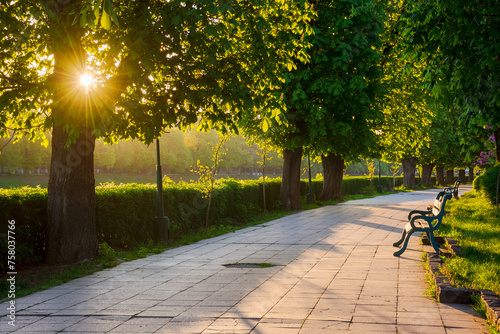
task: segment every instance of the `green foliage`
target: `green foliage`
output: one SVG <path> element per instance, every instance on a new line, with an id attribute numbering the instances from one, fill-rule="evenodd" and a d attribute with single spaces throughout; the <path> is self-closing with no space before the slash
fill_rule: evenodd
<path id="1" fill-rule="evenodd" d="M 461 143 L 469 146 L 472 152 L 479 152 L 484 142 L 481 137 L 485 125 L 490 126 L 495 134 L 500 134 L 500 114 L 498 110 L 500 103 L 500 91 L 497 86 L 500 81 L 500 60 L 497 56 L 499 48 L 498 29 L 500 22 L 498 0 L 475 1 L 435 0 L 412 0 L 405 3 L 405 11 L 401 21 L 404 27 L 402 35 L 405 39 L 407 59 L 424 59 L 426 63 L 423 72 L 425 84 L 434 96 L 447 105 L 454 105 L 460 112 L 459 120 L 462 131 L 469 134 L 460 138 Z M 497 147 L 500 138 L 496 135 Z"/>
<path id="2" fill-rule="evenodd" d="M 226 153 L 222 148 L 226 141 L 229 139 L 230 135 L 226 134 L 219 137 L 219 142 L 212 147 L 212 157 L 210 166 L 204 166 L 200 164 L 198 159 L 197 165 L 197 169 L 195 170 L 199 175 L 198 182 L 202 188 L 203 194 L 205 198 L 208 198 L 208 203 L 206 212 L 205 227 L 207 230 L 209 226 L 210 212 L 214 188 L 215 179 L 219 168 L 220 163 L 223 159 Z"/>
<path id="3" fill-rule="evenodd" d="M 427 287 L 424 294 L 432 298 L 435 298 L 436 294 L 436 287 L 433 276 L 431 273 L 428 261 L 428 255 L 425 251 L 422 255 L 422 263 L 426 271 L 425 279 Z"/>
<path id="4" fill-rule="evenodd" d="M 475 178 L 473 185 L 474 189 L 487 199 L 492 205 L 496 205 L 497 191 L 497 185 L 499 174 L 500 168 L 500 164 L 496 164 L 496 165 L 490 168 L 483 174 Z"/>
<path id="5" fill-rule="evenodd" d="M 1 234 L 7 234 L 7 221 L 15 221 L 16 257 L 16 264 L 35 262 L 42 260 L 45 249 L 45 233 L 47 218 L 47 189 L 24 187 L 10 190 L 0 189 L 0 218 Z M 1 238 L 1 254 L 7 254 L 7 238 Z M 7 257 L 5 257 L 0 264 L 0 268 L 4 268 L 7 263 Z"/>
<path id="6" fill-rule="evenodd" d="M 34 142 L 30 141 L 28 137 L 23 137 L 14 143 L 14 142 L 6 138 L 0 138 L 0 171 L 3 173 L 30 172 L 40 168 L 48 168 L 50 161 L 50 150 L 47 146 L 47 143 L 43 143 L 41 139 Z"/>
<path id="7" fill-rule="evenodd" d="M 244 119 L 242 126 L 255 137 L 271 141 L 276 147 L 294 149 L 301 146 L 317 155 L 331 151 L 350 158 L 359 157 L 374 140 L 368 123 L 377 117 L 378 111 L 375 101 L 382 88 L 378 80 L 382 74 L 379 68 L 379 57 L 374 47 L 380 44 L 379 35 L 382 31 L 383 5 L 379 2 L 365 0 L 356 2 L 344 0 L 338 1 L 316 2 L 313 8 L 316 14 L 311 24 L 315 34 L 303 37 L 310 46 L 307 52 L 309 58 L 307 62 L 294 64 L 291 71 L 286 74 L 286 81 L 280 92 L 287 109 L 279 118 L 271 118 L 264 122 L 259 118 Z M 262 123 L 266 124 L 267 131 L 261 132 Z"/>
<path id="8" fill-rule="evenodd" d="M 473 181 L 473 189 L 479 193 L 482 191 L 483 186 L 484 174 L 480 174 L 475 177 Z"/>
<path id="9" fill-rule="evenodd" d="M 368 175 L 370 179 L 370 193 L 372 193 L 373 177 L 375 173 L 375 163 L 373 159 L 365 161 L 367 162 Z"/>
<path id="10" fill-rule="evenodd" d="M 224 123 L 230 126 L 246 112 L 265 113 L 275 116 L 279 113 L 280 104 L 279 97 L 271 93 L 284 81 L 284 74 L 296 59 L 306 59 L 303 48 L 307 45 L 296 36 L 311 34 L 312 30 L 307 24 L 312 15 L 309 3 L 305 1 L 290 1 L 267 3 L 252 1 L 243 3 L 231 1 L 214 2 L 201 0 L 188 2 L 178 0 L 168 1 L 119 1 L 112 4 L 110 0 L 100 1 L 53 2 L 28 0 L 0 5 L 1 27 L 10 31 L 0 39 L 0 49 L 4 50 L 0 64 L 0 109 L 7 111 L 0 115 L 0 137 L 7 135 L 7 128 L 21 129 L 35 136 L 43 136 L 44 129 L 49 129 L 55 124 L 64 124 L 72 142 L 82 129 L 86 117 L 92 126 L 93 134 L 111 141 L 121 138 L 137 138 L 150 143 L 165 127 L 188 126 L 197 122 L 201 115 L 203 127 L 218 127 Z M 78 90 L 78 100 L 69 95 L 63 98 L 76 112 L 55 113 L 54 109 L 60 107 L 61 97 L 57 92 L 65 89 L 72 92 Z M 94 84 L 86 91 L 75 78 L 86 72 L 94 78 Z M 54 69 L 55 64 L 62 66 L 58 69 L 72 78 L 69 82 Z M 75 58 L 69 58 L 68 53 L 75 54 Z"/>
<path id="11" fill-rule="evenodd" d="M 472 305 L 473 309 L 479 314 L 483 317 L 486 318 L 487 316 L 487 309 L 486 305 L 482 299 L 480 294 L 473 294 L 471 295 Z"/>
<path id="12" fill-rule="evenodd" d="M 125 250 L 139 247 L 149 240 L 153 239 L 153 224 L 156 214 L 156 186 L 148 184 L 104 184 L 96 188 L 96 227 L 102 256 L 112 262 L 115 255 L 113 249 Z M 25 187 L 14 189 L 0 189 L 0 220 L 5 231 L 8 220 L 16 220 L 17 261 L 20 265 L 43 261 L 46 247 L 47 201 L 47 189 Z M 263 194 L 262 181 L 254 180 L 240 181 L 231 179 L 214 181 L 213 203 L 211 213 L 211 220 L 216 229 L 219 225 L 236 226 L 243 224 L 263 209 Z M 164 203 L 166 214 L 170 220 L 170 233 L 171 241 L 180 240 L 183 236 L 196 233 L 205 226 L 206 211 L 209 199 L 203 197 L 203 190 L 200 185 L 181 182 L 176 184 L 164 179 Z M 266 206 L 270 211 L 279 207 L 281 179 L 277 179 L 266 179 Z M 365 192 L 370 183 L 368 177 L 346 177 L 343 181 L 343 194 L 350 195 Z M 322 190 L 322 180 L 312 180 L 312 190 L 318 197 Z M 391 188 L 392 177 L 382 177 L 383 188 Z M 308 189 L 308 182 L 304 180 L 301 184 L 301 196 L 306 196 Z M 6 240 L 2 238 L 2 251 L 6 251 Z"/>
<path id="13" fill-rule="evenodd" d="M 160 137 L 161 164 L 164 171 L 169 174 L 181 174 L 188 173 L 191 166 L 198 160 L 204 165 L 210 165 L 212 157 L 210 143 L 217 143 L 219 135 L 214 131 L 204 132 L 192 130 L 186 132 L 176 129 L 171 129 Z M 94 154 L 94 167 L 102 173 L 124 173 L 128 172 L 141 173 L 150 173 L 156 164 L 156 145 L 147 145 L 136 140 L 120 140 L 111 145 L 105 143 L 104 139 L 97 139 Z M 0 138 L 0 173 L 27 173 L 40 168 L 42 173 L 46 173 L 50 163 L 50 147 L 43 146 L 40 140 L 33 144 L 27 137 L 23 137 L 15 143 L 6 138 Z M 241 172 L 258 166 L 258 158 L 255 152 L 256 145 L 248 146 L 245 137 L 233 135 L 226 141 L 225 148 L 227 153 L 224 160 L 220 162 L 220 171 L 232 174 L 241 174 Z M 282 164 L 282 159 L 277 157 L 279 152 L 268 150 L 267 155 L 268 168 L 280 168 Z"/>
<path id="14" fill-rule="evenodd" d="M 156 187 L 148 184 L 104 184 L 96 188 L 96 227 L 102 253 L 106 256 L 112 255 L 106 245 L 116 249 L 128 249 L 136 247 L 153 238 L 153 224 L 156 214 Z M 8 220 L 16 220 L 16 260 L 18 264 L 43 261 L 46 249 L 47 203 L 47 189 L 25 187 L 16 189 L 0 189 L 0 213 L 1 225 L 5 232 Z M 262 181 L 239 181 L 230 179 L 214 181 L 213 200 L 210 218 L 216 226 L 223 224 L 237 225 L 243 223 L 262 209 Z M 183 182 L 176 184 L 164 180 L 164 205 L 171 224 L 170 236 L 173 242 L 184 235 L 198 231 L 205 223 L 208 199 L 203 197 L 203 189 L 197 184 L 190 184 Z M 273 179 L 266 182 L 266 201 L 268 209 L 274 209 L 279 197 L 280 179 Z M 6 239 L 2 238 L 2 252 L 6 253 Z M 1 266 L 5 266 L 6 258 Z"/>
<path id="15" fill-rule="evenodd" d="M 412 66 L 417 60 L 409 64 L 401 58 L 402 50 L 397 46 L 401 44 L 400 22 L 403 2 L 396 1 L 388 4 L 387 17 L 385 21 L 385 31 L 383 37 L 384 48 L 383 52 L 384 76 L 382 80 L 388 92 L 382 101 L 383 120 L 380 124 L 377 134 L 384 156 L 391 161 L 398 162 L 405 158 L 412 157 L 420 157 L 419 150 L 430 142 L 430 133 L 433 126 L 432 122 L 435 112 L 430 105 L 429 94 L 424 91 L 421 86 L 422 78 L 417 67 Z"/>

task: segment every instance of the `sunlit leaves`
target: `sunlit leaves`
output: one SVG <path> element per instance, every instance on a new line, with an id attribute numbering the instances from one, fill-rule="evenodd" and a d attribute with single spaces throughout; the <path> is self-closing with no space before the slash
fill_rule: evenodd
<path id="1" fill-rule="evenodd" d="M 377 80 L 382 75 L 378 66 L 379 56 L 373 48 L 380 43 L 379 36 L 381 32 L 382 6 L 379 2 L 364 1 L 354 3 L 350 1 L 337 2 L 319 2 L 314 4 L 315 16 L 311 22 L 310 28 L 315 33 L 303 37 L 303 41 L 309 43 L 307 58 L 288 66 L 290 72 L 285 76 L 286 80 L 281 95 L 286 105 L 283 124 L 271 123 L 265 137 L 272 137 L 275 145 L 281 147 L 294 148 L 298 146 L 306 147 L 309 151 L 320 154 L 324 152 L 335 152 L 351 157 L 365 152 L 372 141 L 367 121 L 373 119 L 378 112 L 374 102 L 377 95 L 381 93 L 381 87 Z"/>
<path id="2" fill-rule="evenodd" d="M 282 101 L 276 92 L 285 80 L 284 74 L 297 58 L 304 60 L 309 56 L 303 51 L 306 45 L 297 34 L 307 35 L 312 32 L 307 23 L 312 17 L 308 1 L 290 0 L 268 3 L 257 1 L 244 2 L 199 0 L 195 1 L 127 1 L 93 0 L 56 4 L 50 1 L 26 1 L 1 6 L 2 26 L 10 32 L 1 41 L 1 76 L 0 106 L 9 108 L 9 118 L 0 118 L 1 129 L 8 124 L 14 128 L 32 127 L 36 123 L 48 128 L 59 122 L 65 122 L 68 129 L 80 126 L 75 118 L 84 115 L 94 134 L 113 142 L 117 137 L 136 138 L 149 142 L 156 137 L 161 129 L 174 126 L 185 127 L 200 121 L 204 128 L 216 128 L 226 124 L 235 129 L 235 121 L 248 115 L 277 119 L 282 109 Z M 53 93 L 60 90 L 59 80 L 50 80 L 54 67 L 54 54 L 79 54 L 80 60 L 75 59 L 75 73 L 71 73 L 78 85 L 81 72 L 88 71 L 95 80 L 94 87 L 79 98 L 86 102 L 63 115 L 53 116 L 53 108 L 58 102 Z M 81 49 L 76 52 L 67 44 Z"/>
<path id="3" fill-rule="evenodd" d="M 491 125 L 496 129 L 500 129 L 500 120 L 497 101 L 500 97 L 500 60 L 498 56 L 500 49 L 499 37 L 500 25 L 499 4 L 497 0 L 490 0 L 477 2 L 465 1 L 430 1 L 412 0 L 407 3 L 407 11 L 403 18 L 407 56 L 426 58 L 425 80 L 433 95 L 452 104 L 457 108 L 462 111 L 463 129 L 470 131 L 472 139 L 481 132 L 480 127 L 467 126 L 470 119 L 475 119 L 483 125 Z"/>
<path id="4" fill-rule="evenodd" d="M 79 12 L 77 12 L 74 19 L 73 24 L 75 24 L 79 17 L 79 23 L 81 27 L 85 27 L 88 24 L 91 28 L 95 29 L 99 27 L 99 26 L 107 30 L 111 29 L 111 26 L 113 23 L 117 26 L 119 26 L 119 22 L 114 10 L 113 5 L 111 0 L 88 0 L 82 7 Z"/>

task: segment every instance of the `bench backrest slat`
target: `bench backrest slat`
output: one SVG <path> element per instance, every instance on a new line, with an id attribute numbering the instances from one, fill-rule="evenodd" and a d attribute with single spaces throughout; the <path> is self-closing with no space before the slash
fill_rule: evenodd
<path id="1" fill-rule="evenodd" d="M 437 222 L 434 226 L 433 230 L 437 229 L 440 225 L 444 214 L 446 203 L 446 201 L 452 198 L 452 194 L 446 194 L 441 197 L 441 199 L 442 199 L 439 204 L 439 208 L 435 206 L 433 207 L 432 212 L 435 217 L 437 217 Z"/>

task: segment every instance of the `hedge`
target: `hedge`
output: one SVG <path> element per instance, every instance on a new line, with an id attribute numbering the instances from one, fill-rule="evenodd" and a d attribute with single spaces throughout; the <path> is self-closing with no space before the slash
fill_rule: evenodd
<path id="1" fill-rule="evenodd" d="M 96 226 L 99 243 L 106 242 L 112 247 L 124 249 L 142 244 L 153 237 L 153 224 L 156 214 L 156 185 L 146 184 L 132 184 L 120 185 L 109 184 L 96 187 Z M 47 189 L 23 187 L 25 188 L 0 189 L 0 223 L 2 236 L 1 247 L 4 255 L 7 248 L 6 236 L 8 220 L 16 220 L 16 264 L 44 261 L 45 252 L 47 213 Z M 218 181 L 215 186 L 210 213 L 210 220 L 218 225 L 225 224 L 237 225 L 245 222 L 247 218 L 263 209 L 262 181 L 248 180 L 242 181 L 230 179 Z M 204 197 L 201 186 L 197 184 L 183 182 L 175 183 L 167 181 L 164 185 L 164 204 L 165 212 L 170 221 L 170 238 L 175 240 L 186 234 L 196 231 L 204 226 L 208 199 Z M 370 182 L 368 177 L 345 177 L 342 186 L 344 195 L 350 195 L 369 191 Z M 266 208 L 270 210 L 280 207 L 279 200 L 281 181 L 279 178 L 266 180 Z M 313 180 L 312 189 L 318 199 L 322 189 L 322 180 Z M 383 188 L 392 188 L 393 177 L 381 177 Z M 301 195 L 306 196 L 308 189 L 308 180 L 301 180 Z M 373 179 L 373 191 L 375 191 L 379 180 Z M 402 183 L 402 177 L 396 179 L 396 187 Z M 5 266 L 6 255 L 0 266 Z"/>
<path id="2" fill-rule="evenodd" d="M 497 180 L 499 173 L 500 163 L 494 166 L 489 168 L 485 173 L 476 177 L 473 182 L 473 188 L 477 191 L 488 200 L 491 204 L 496 205 L 496 198 Z"/>

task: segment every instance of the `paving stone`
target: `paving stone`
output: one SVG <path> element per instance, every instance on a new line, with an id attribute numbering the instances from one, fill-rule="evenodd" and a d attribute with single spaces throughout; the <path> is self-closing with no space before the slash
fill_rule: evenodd
<path id="1" fill-rule="evenodd" d="M 62 330 L 69 333 L 177 333 L 181 334 L 218 333 L 302 333 L 326 334 L 345 333 L 481 333 L 487 331 L 484 322 L 469 307 L 439 304 L 422 295 L 426 289 L 425 272 L 422 266 L 422 247 L 417 238 L 412 237 L 407 251 L 399 258 L 394 257 L 392 243 L 399 238 L 409 210 L 427 206 L 435 196 L 435 189 L 358 200 L 301 212 L 266 223 L 134 261 L 81 278 L 51 289 L 18 299 L 17 320 L 19 333 L 53 333 Z M 280 265 L 268 268 L 227 268 L 225 263 L 264 262 Z M 0 319 L 0 332 L 5 332 L 6 316 Z M 0 307 L 6 309 L 7 303 L 2 303 Z"/>
<path id="2" fill-rule="evenodd" d="M 416 325 L 402 324 L 398 324 L 397 326 L 398 334 L 430 334 L 428 333 L 437 334 L 446 334 L 447 332 L 443 326 L 430 326 L 422 324 Z"/>

